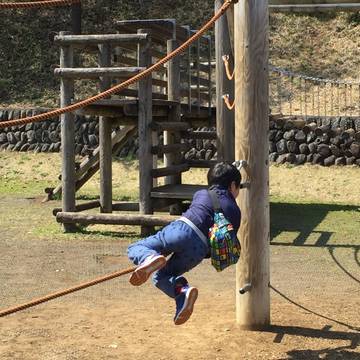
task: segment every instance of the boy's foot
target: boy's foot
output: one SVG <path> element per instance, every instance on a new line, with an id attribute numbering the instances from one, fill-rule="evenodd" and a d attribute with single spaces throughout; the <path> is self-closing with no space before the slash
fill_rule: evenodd
<path id="1" fill-rule="evenodd" d="M 166 258 L 162 255 L 152 255 L 148 257 L 147 257 L 143 263 L 139 265 L 136 269 L 131 275 L 129 281 L 132 285 L 137 286 L 141 285 L 146 282 L 152 273 L 160 269 L 166 265 Z"/>
<path id="2" fill-rule="evenodd" d="M 190 287 L 187 285 L 183 286 L 179 295 L 177 295 L 175 299 L 176 303 L 176 312 L 174 320 L 175 325 L 180 325 L 186 322 L 190 317 L 193 311 L 195 301 L 197 300 L 198 294 L 198 289 L 194 287 Z"/>

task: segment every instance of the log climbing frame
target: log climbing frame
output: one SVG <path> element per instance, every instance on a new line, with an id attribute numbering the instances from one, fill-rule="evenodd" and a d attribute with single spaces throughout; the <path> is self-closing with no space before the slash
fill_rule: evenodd
<path id="1" fill-rule="evenodd" d="M 215 125 L 215 108 L 213 104 L 212 55 L 210 36 L 202 36 L 181 55 L 170 60 L 166 66 L 162 66 L 149 77 L 144 77 L 136 84 L 72 112 L 67 112 L 61 115 L 62 147 L 62 166 L 61 183 L 54 189 L 47 189 L 49 199 L 62 193 L 62 208 L 54 209 L 58 221 L 64 224 L 65 230 L 74 230 L 74 226 L 64 214 L 99 208 L 101 213 L 111 213 L 115 211 L 139 211 L 140 215 L 150 215 L 156 210 L 169 209 L 173 215 L 181 211 L 181 201 L 191 200 L 193 194 L 202 186 L 181 184 L 181 174 L 193 167 L 210 167 L 214 162 L 201 159 L 185 161 L 183 154 L 189 149 L 183 139 L 217 139 L 216 132 L 195 131 L 191 129 L 198 127 Z M 55 75 L 61 78 L 61 107 L 70 106 L 75 95 L 76 81 L 86 79 L 98 81 L 100 92 L 143 71 L 159 59 L 171 53 L 180 45 L 189 39 L 195 32 L 186 26 L 178 26 L 174 19 L 155 19 L 149 20 L 117 21 L 116 25 L 117 33 L 102 35 L 74 35 L 64 32 L 55 37 L 55 41 L 60 47 L 60 68 L 55 69 Z M 137 133 L 139 140 L 139 203 L 114 203 L 112 199 L 112 155 L 118 153 L 122 146 Z M 79 165 L 75 165 L 74 118 L 77 114 L 99 116 L 99 147 Z M 98 171 L 100 171 L 100 200 L 76 205 L 76 192 Z M 79 52 L 97 53 L 98 67 L 74 67 L 74 59 Z M 141 234 L 146 235 L 154 229 L 143 221 Z M 164 167 L 157 168 L 157 161 L 162 156 L 164 161 Z M 161 177 L 165 177 L 164 186 L 157 186 L 157 180 Z M 124 215 L 111 214 L 122 224 Z M 158 142 L 160 133 L 163 133 L 163 145 Z M 87 223 L 81 216 L 77 223 Z M 92 218 L 94 222 L 102 221 L 97 218 Z"/>

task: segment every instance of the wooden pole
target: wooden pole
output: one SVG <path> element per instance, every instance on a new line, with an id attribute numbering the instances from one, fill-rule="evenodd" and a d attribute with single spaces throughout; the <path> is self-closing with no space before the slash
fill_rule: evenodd
<path id="1" fill-rule="evenodd" d="M 71 4 L 71 17 L 72 33 L 76 35 L 77 35 L 81 34 L 81 30 L 82 26 L 81 27 L 82 15 L 82 9 L 80 1 L 79 3 Z"/>
<path id="2" fill-rule="evenodd" d="M 100 210 L 104 213 L 112 213 L 112 147 L 111 134 L 112 130 L 111 119 L 100 115 L 99 120 L 99 144 L 100 152 L 99 156 L 100 164 Z M 109 44 L 99 45 L 99 66 L 103 68 L 111 66 L 111 48 Z M 100 92 L 109 89 L 111 85 L 111 79 L 105 75 L 100 81 Z"/>
<path id="3" fill-rule="evenodd" d="M 172 107 L 169 113 L 169 122 L 177 123 L 181 122 L 180 89 L 180 57 L 176 57 L 168 62 L 168 100 L 179 102 Z M 180 143 L 181 139 L 179 131 L 164 131 L 164 145 L 169 145 L 177 143 Z M 164 166 L 167 167 L 181 163 L 181 152 L 176 153 L 168 153 L 164 154 Z M 171 176 L 167 176 L 165 179 L 165 185 L 176 184 L 181 184 L 181 173 Z M 178 47 L 178 42 L 172 39 L 167 41 L 167 53 L 169 54 Z M 170 213 L 174 215 L 180 213 L 180 208 L 176 205 L 170 207 Z"/>
<path id="4" fill-rule="evenodd" d="M 269 194 L 268 141 L 267 135 L 269 123 L 268 116 L 268 0 L 242 0 L 235 5 L 235 24 L 234 29 L 235 43 L 235 96 L 236 100 L 235 111 L 235 158 L 239 160 L 243 159 L 247 161 L 251 175 L 250 179 L 243 179 L 250 182 L 250 188 L 241 190 L 238 202 L 239 206 L 242 211 L 242 220 L 239 235 L 242 246 L 241 258 L 237 265 L 236 286 L 236 318 L 241 327 L 245 329 L 263 329 L 270 325 L 269 263 Z M 246 293 L 240 294 L 241 289 Z"/>
<path id="5" fill-rule="evenodd" d="M 187 92 L 188 90 L 188 112 L 191 113 L 192 104 L 191 93 L 192 76 L 191 59 L 192 59 L 191 52 L 192 46 L 190 45 L 187 50 L 187 67 L 188 83 L 188 87 Z M 184 28 L 186 29 L 187 33 L 187 38 L 190 38 L 191 34 L 191 30 L 189 26 L 185 26 Z"/>
<path id="6" fill-rule="evenodd" d="M 62 173 L 62 210 L 70 212 L 75 210 L 75 140 L 74 114 L 69 112 L 61 115 L 61 135 Z M 74 95 L 74 84 L 72 79 L 61 79 L 60 84 L 60 106 L 65 107 L 71 104 L 72 99 Z M 69 68 L 73 66 L 73 49 L 71 45 L 62 45 L 60 51 L 60 67 L 64 67 Z M 64 223 L 64 231 L 74 231 L 74 226 L 73 225 Z M 70 34 L 68 32 L 61 32 L 60 35 Z"/>
<path id="7" fill-rule="evenodd" d="M 231 65 L 234 64 L 229 31 L 228 22 L 226 17 L 222 17 L 215 23 L 215 45 L 216 67 L 216 126 L 218 138 L 217 139 L 217 144 L 218 160 L 234 161 L 234 117 L 235 119 L 234 111 L 228 110 L 223 101 L 222 96 L 225 94 L 229 94 L 231 101 L 234 97 L 234 81 L 227 78 L 224 65 L 222 58 L 223 55 L 229 55 L 230 59 L 229 60 Z M 215 0 L 215 12 L 222 6 L 223 0 Z"/>
<path id="8" fill-rule="evenodd" d="M 57 222 L 64 222 L 76 224 L 76 223 L 83 224 L 102 224 L 125 225 L 137 225 L 158 226 L 163 226 L 168 224 L 173 221 L 177 220 L 179 218 L 176 216 L 162 215 L 163 216 L 155 215 L 149 215 L 127 214 L 88 214 L 73 212 L 59 212 L 56 216 Z"/>
<path id="9" fill-rule="evenodd" d="M 138 123 L 139 145 L 139 190 L 140 188 L 139 198 L 140 214 L 153 214 L 153 208 L 150 195 L 152 187 L 153 181 L 151 173 L 153 166 L 153 156 L 151 152 L 152 142 L 152 131 L 150 127 L 152 120 L 152 77 L 144 77 L 138 84 Z M 151 64 L 151 40 L 149 37 L 148 40 L 139 43 L 138 48 L 138 66 L 145 67 L 149 67 Z M 142 236 L 149 235 L 154 229 L 150 226 L 142 226 L 141 231 Z M 147 29 L 139 29 L 137 33 L 148 33 Z"/>
<path id="10" fill-rule="evenodd" d="M 212 102 L 212 43 L 211 36 L 208 36 L 208 98 L 209 98 L 208 102 L 209 116 L 211 116 Z"/>
<path id="11" fill-rule="evenodd" d="M 196 85 L 197 89 L 197 112 L 200 113 L 201 100 L 200 91 L 200 64 L 201 60 L 200 53 L 200 40 L 199 38 L 196 42 L 196 67 L 197 81 Z"/>

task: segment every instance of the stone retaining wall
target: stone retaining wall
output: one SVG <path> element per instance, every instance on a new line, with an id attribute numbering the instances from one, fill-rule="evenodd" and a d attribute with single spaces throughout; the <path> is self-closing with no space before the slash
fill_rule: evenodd
<path id="1" fill-rule="evenodd" d="M 305 119 L 281 119 L 270 121 L 269 140 L 269 145 L 270 161 L 278 163 L 289 163 L 299 165 L 306 163 L 316 164 L 328 166 L 333 165 L 360 165 L 360 117 L 312 117 Z"/>
<path id="2" fill-rule="evenodd" d="M 305 120 L 301 118 L 285 118 L 271 119 L 269 125 L 269 147 L 270 161 L 278 163 L 290 163 L 299 165 L 305 162 L 329 166 L 333 164 L 340 165 L 360 164 L 360 117 L 309 117 Z M 60 123 L 56 118 L 42 122 L 7 128 L 0 130 L 0 149 L 13 151 L 59 152 L 61 147 L 60 136 Z M 98 145 L 99 126 L 97 117 L 91 116 L 76 116 L 75 123 L 75 153 L 84 156 L 90 154 Z M 199 140 L 189 139 L 188 142 L 190 150 L 184 154 L 184 159 L 203 159 L 208 160 L 216 158 L 216 140 Z M 12 120 L 45 112 L 50 109 L 36 108 L 38 109 L 0 109 L 0 121 Z M 138 139 L 135 137 L 130 139 L 117 155 L 122 158 L 128 157 L 136 159 L 138 151 Z M 214 131 L 216 128 L 198 128 L 202 131 Z M 161 134 L 158 141 L 162 144 L 163 138 Z"/>

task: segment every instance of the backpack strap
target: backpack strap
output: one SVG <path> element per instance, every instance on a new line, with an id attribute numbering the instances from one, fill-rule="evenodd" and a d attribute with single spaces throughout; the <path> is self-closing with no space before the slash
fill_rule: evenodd
<path id="1" fill-rule="evenodd" d="M 213 206 L 214 210 L 214 212 L 221 212 L 222 210 L 220 204 L 219 198 L 216 192 L 217 191 L 212 190 L 208 190 L 208 192 L 212 201 Z"/>

